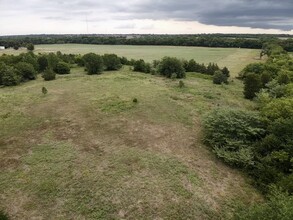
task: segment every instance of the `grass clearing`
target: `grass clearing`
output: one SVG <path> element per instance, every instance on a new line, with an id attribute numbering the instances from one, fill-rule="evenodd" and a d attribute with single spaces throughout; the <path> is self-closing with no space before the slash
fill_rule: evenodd
<path id="1" fill-rule="evenodd" d="M 40 77 L 35 81 L 31 81 L 16 87 L 0 88 L 1 107 L 0 128 L 0 153 L 1 158 L 0 191 L 1 199 L 0 208 L 9 214 L 12 219 L 214 219 L 227 218 L 232 214 L 234 201 L 248 203 L 261 200 L 261 196 L 256 191 L 239 172 L 228 167 L 216 159 L 212 153 L 202 144 L 200 122 L 201 115 L 219 106 L 253 108 L 253 104 L 242 98 L 242 84 L 236 80 L 229 85 L 213 85 L 211 80 L 197 73 L 188 73 L 184 80 L 185 88 L 178 88 L 178 81 L 131 71 L 126 65 L 120 72 L 106 72 L 101 75 L 85 75 L 83 68 L 75 68 L 70 75 L 60 76 L 54 81 L 44 82 Z M 48 94 L 43 96 L 41 89 L 44 85 L 48 90 Z M 137 103 L 132 102 L 134 98 L 138 99 Z"/>

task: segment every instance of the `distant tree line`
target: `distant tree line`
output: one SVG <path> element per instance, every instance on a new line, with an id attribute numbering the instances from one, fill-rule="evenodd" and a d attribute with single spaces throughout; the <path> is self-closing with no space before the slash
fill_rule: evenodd
<path id="1" fill-rule="evenodd" d="M 203 34 L 199 35 L 130 35 L 130 37 L 126 35 L 39 35 L 17 36 L 4 36 L 0 37 L 0 45 L 10 48 L 17 48 L 25 46 L 28 44 L 67 44 L 71 43 L 82 44 L 92 44 L 115 45 L 158 45 L 181 46 L 191 46 L 212 47 L 235 48 L 244 48 L 261 49 L 264 42 L 268 42 L 269 40 L 273 40 L 277 42 L 287 51 L 293 51 L 293 41 L 290 36 L 284 35 L 290 38 L 286 39 L 279 39 L 277 35 L 234 35 L 212 34 Z"/>

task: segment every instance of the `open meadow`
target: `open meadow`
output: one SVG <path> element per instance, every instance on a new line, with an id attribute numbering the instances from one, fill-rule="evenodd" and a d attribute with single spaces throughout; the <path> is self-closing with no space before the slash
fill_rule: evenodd
<path id="1" fill-rule="evenodd" d="M 165 56 L 176 57 L 180 59 L 195 59 L 199 63 L 203 63 L 207 64 L 210 62 L 215 62 L 221 67 L 227 66 L 230 70 L 232 76 L 237 76 L 240 70 L 242 70 L 247 64 L 259 61 L 259 50 L 251 49 L 229 48 L 219 48 L 197 47 L 169 46 L 139 46 L 117 45 L 98 45 L 76 44 L 53 44 L 49 45 L 35 45 L 35 53 L 45 53 L 61 51 L 63 53 L 70 54 L 68 53 L 77 54 L 85 54 L 91 52 L 99 54 L 112 53 L 116 54 L 119 56 L 124 56 L 130 59 L 143 59 L 148 62 L 152 62 L 153 60 L 160 59 Z M 17 54 L 28 51 L 24 48 L 17 50 L 9 49 L 0 51 L 0 55 L 4 53 L 9 54 Z"/>
<path id="2" fill-rule="evenodd" d="M 217 159 L 211 151 L 203 144 L 201 120 L 204 114 L 218 107 L 253 109 L 254 103 L 244 99 L 242 83 L 235 79 L 228 85 L 214 85 L 210 76 L 190 72 L 184 80 L 185 87 L 179 88 L 178 81 L 148 74 L 133 72 L 129 66 L 123 66 L 122 70 L 105 72 L 101 75 L 87 75 L 83 68 L 74 67 L 69 75 L 58 75 L 56 80 L 46 82 L 39 76 L 37 80 L 27 82 L 19 86 L 0 88 L 0 193 L 1 197 L 0 209 L 5 210 L 12 219 L 228 219 L 239 203 L 249 204 L 260 201 L 262 197 L 251 184 L 250 180 L 240 172 L 229 167 Z M 199 60 L 203 62 L 210 60 L 216 62 L 231 59 L 233 54 L 241 54 L 247 57 L 245 63 L 250 62 L 258 52 L 253 50 L 221 49 L 219 54 Z M 134 51 L 124 50 L 118 45 L 114 51 L 108 50 L 112 46 L 93 46 L 102 53 L 115 53 L 135 58 L 150 56 L 151 49 L 140 50 L 148 47 L 139 47 Z M 60 51 L 67 53 L 74 53 L 73 46 L 43 45 L 37 47 L 36 52 Z M 192 48 L 185 48 L 179 56 L 183 58 L 196 58 L 199 54 L 192 55 Z M 153 59 L 166 55 L 175 48 L 166 47 L 167 52 L 156 50 Z M 80 53 L 90 52 L 89 44 Z M 46 87 L 48 94 L 42 94 L 42 87 Z M 209 48 L 204 56 L 216 50 Z"/>

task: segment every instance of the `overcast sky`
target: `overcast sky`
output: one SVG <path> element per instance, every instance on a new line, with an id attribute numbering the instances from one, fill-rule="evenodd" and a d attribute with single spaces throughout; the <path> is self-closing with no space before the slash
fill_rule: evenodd
<path id="1" fill-rule="evenodd" d="M 178 34 L 209 33 L 280 33 L 293 34 L 293 0 L 178 0 L 82 0 L 0 0 L 0 35 L 21 34 L 58 34 L 81 33 L 85 34 L 90 33 L 110 34 L 123 33 Z"/>

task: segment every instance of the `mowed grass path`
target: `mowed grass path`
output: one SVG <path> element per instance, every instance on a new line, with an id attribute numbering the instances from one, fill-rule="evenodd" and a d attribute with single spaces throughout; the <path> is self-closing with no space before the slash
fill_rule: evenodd
<path id="1" fill-rule="evenodd" d="M 110 53 L 114 53 L 120 56 L 124 56 L 130 59 L 143 59 L 146 61 L 151 62 L 156 59 L 160 59 L 165 56 L 176 57 L 180 59 L 194 59 L 198 62 L 207 64 L 210 62 L 215 62 L 221 67 L 227 66 L 231 71 L 231 76 L 237 76 L 239 72 L 248 64 L 252 62 L 259 62 L 259 50 L 232 48 L 219 48 L 197 47 L 168 46 L 139 46 L 117 45 L 98 45 L 76 44 L 53 44 L 51 45 L 36 45 L 35 49 L 35 53 L 45 53 L 61 51 L 62 53 L 83 54 L 91 52 L 101 54 Z M 3 51 L 0 51 L 0 53 L 14 54 L 18 54 L 22 52 L 26 52 L 26 49 L 21 49 L 17 51 L 11 49 Z"/>
<path id="2" fill-rule="evenodd" d="M 237 80 L 229 85 L 215 86 L 210 79 L 205 79 L 199 74 L 189 74 L 184 81 L 186 87 L 182 89 L 178 88 L 178 81 L 129 71 L 127 66 L 118 72 L 106 72 L 101 75 L 88 76 L 81 68 L 73 69 L 73 73 L 67 76 L 58 76 L 56 81 L 45 82 L 40 78 L 16 87 L 0 88 L 0 164 L 1 168 L 0 181 L 0 208 L 6 211 L 12 219 L 213 219 L 228 218 L 238 202 L 250 203 L 259 200 L 260 196 L 241 174 L 218 161 L 202 142 L 201 116 L 216 107 L 240 107 L 253 108 L 252 103 L 243 99 L 241 85 Z M 49 90 L 47 96 L 40 93 L 43 85 Z M 138 103 L 133 102 L 134 97 L 138 99 Z"/>

